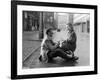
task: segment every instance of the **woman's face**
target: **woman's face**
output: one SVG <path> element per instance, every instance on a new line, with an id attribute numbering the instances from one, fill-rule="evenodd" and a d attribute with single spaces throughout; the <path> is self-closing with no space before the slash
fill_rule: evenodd
<path id="1" fill-rule="evenodd" d="M 68 29 L 69 31 L 73 31 L 73 26 L 72 25 L 68 25 Z"/>

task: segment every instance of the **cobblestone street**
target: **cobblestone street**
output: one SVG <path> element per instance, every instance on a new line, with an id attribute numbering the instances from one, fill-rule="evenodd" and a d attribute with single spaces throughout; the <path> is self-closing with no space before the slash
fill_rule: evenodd
<path id="1" fill-rule="evenodd" d="M 80 59 L 76 62 L 67 62 L 60 58 L 58 58 L 51 63 L 45 63 L 39 62 L 38 58 L 40 53 L 40 49 L 41 41 L 37 40 L 36 41 L 37 37 L 32 37 L 35 36 L 39 33 L 37 32 L 34 33 L 26 33 L 22 36 L 24 36 L 23 39 L 23 68 L 35 68 L 50 67 L 55 67 L 70 66 L 85 66 L 89 65 L 90 62 L 89 61 L 90 57 L 89 59 L 90 55 L 89 48 L 90 43 L 89 45 L 89 34 L 84 34 L 86 33 L 81 34 L 77 33 L 77 47 L 75 52 L 75 56 L 76 54 L 79 58 Z"/>

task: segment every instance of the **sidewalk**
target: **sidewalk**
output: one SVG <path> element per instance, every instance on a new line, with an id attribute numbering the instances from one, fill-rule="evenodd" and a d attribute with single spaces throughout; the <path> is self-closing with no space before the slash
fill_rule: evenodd
<path id="1" fill-rule="evenodd" d="M 22 58 L 24 62 L 30 55 L 31 57 L 31 54 L 39 48 L 40 48 L 41 42 L 41 40 L 39 40 L 38 35 L 38 31 L 33 31 L 29 32 L 23 32 L 23 53 L 22 51 L 23 55 L 22 54 L 23 57 Z"/>
<path id="2" fill-rule="evenodd" d="M 23 34 L 23 40 L 26 41 L 39 40 L 39 31 L 24 31 Z"/>
<path id="3" fill-rule="evenodd" d="M 23 53 L 22 51 L 23 55 L 23 61 L 25 61 L 30 55 L 31 57 L 31 54 L 35 52 L 39 47 L 40 49 L 41 41 L 23 41 Z"/>
<path id="4" fill-rule="evenodd" d="M 82 33 L 78 33 L 77 36 L 77 47 L 75 51 L 75 53 L 78 57 L 79 56 L 78 64 L 76 65 L 82 66 L 86 66 L 90 65 L 90 34 Z"/>
<path id="5" fill-rule="evenodd" d="M 62 67 L 67 66 L 65 67 L 72 66 L 87 66 L 91 64 L 89 64 L 90 62 L 90 43 L 89 34 L 82 34 L 78 33 L 77 36 L 77 47 L 75 51 L 75 55 L 79 57 L 79 61 L 78 59 L 77 63 L 73 62 L 67 62 L 61 59 L 62 58 L 57 58 L 56 61 L 55 59 L 53 63 L 43 63 L 39 62 L 39 59 L 38 59 L 40 51 L 40 48 L 37 49 L 35 52 L 33 51 L 31 56 L 26 60 L 25 61 L 23 64 L 23 68 L 37 68 L 52 67 Z M 42 42 L 37 42 L 32 41 L 28 42 L 26 47 L 29 48 L 28 45 L 33 47 L 32 48 L 33 50 L 35 46 L 36 48 L 35 44 L 36 45 L 39 47 L 40 43 Z M 25 43 L 26 45 L 26 42 Z"/>

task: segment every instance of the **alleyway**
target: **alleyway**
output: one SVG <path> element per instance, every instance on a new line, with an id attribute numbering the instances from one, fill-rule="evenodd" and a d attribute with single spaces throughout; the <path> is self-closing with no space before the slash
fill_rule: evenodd
<path id="1" fill-rule="evenodd" d="M 82 33 L 78 34 L 80 33 L 77 33 L 77 47 L 75 52 L 75 56 L 76 54 L 79 58 L 80 59 L 76 62 L 67 62 L 60 58 L 55 59 L 54 62 L 50 63 L 45 63 L 39 62 L 38 58 L 39 56 L 40 50 L 40 46 L 41 42 L 42 41 L 38 40 L 38 32 L 26 32 L 24 33 L 23 34 L 23 68 L 35 68 L 50 67 L 60 67 L 67 66 L 65 67 L 70 66 L 85 66 L 89 65 L 90 62 L 89 61 L 90 57 L 89 59 L 90 54 L 88 53 L 90 53 L 89 50 L 89 44 L 90 46 L 89 41 L 89 34 Z"/>

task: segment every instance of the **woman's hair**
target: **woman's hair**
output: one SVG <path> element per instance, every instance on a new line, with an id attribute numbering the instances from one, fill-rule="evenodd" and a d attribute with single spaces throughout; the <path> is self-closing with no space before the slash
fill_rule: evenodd
<path id="1" fill-rule="evenodd" d="M 73 26 L 73 24 L 71 23 L 69 23 L 66 25 Z"/>
<path id="2" fill-rule="evenodd" d="M 71 23 L 69 23 L 67 24 L 70 31 L 74 31 L 73 26 L 73 24 Z"/>

